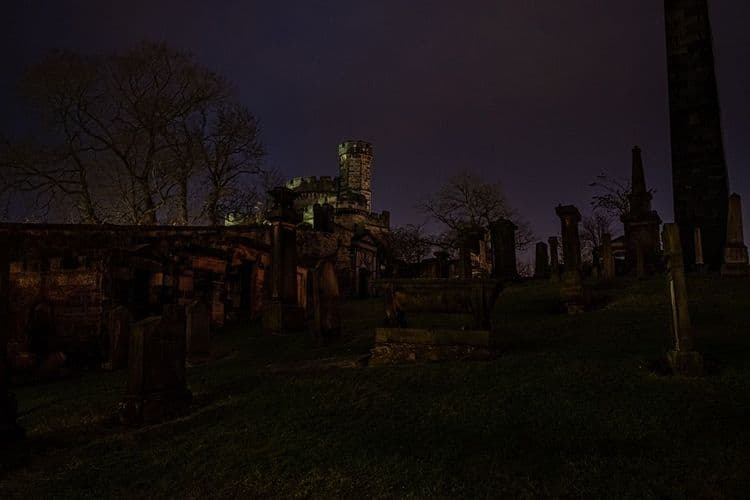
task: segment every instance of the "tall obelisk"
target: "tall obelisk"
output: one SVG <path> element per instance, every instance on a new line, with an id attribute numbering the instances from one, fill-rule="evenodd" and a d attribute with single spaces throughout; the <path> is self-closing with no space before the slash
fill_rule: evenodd
<path id="1" fill-rule="evenodd" d="M 665 0 L 666 33 L 668 65 L 672 166 L 675 221 L 679 226 L 686 263 L 695 263 L 694 228 L 700 228 L 704 247 L 704 260 L 709 269 L 718 270 L 721 265 L 727 230 L 727 202 L 729 191 L 721 128 L 720 110 L 714 63 L 712 37 L 707 0 Z"/>

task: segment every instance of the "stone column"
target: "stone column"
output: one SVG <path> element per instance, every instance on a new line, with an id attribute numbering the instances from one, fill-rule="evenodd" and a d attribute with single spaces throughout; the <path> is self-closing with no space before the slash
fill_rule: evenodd
<path id="1" fill-rule="evenodd" d="M 518 278 L 516 252 L 516 245 L 515 232 L 519 228 L 508 219 L 502 218 L 490 225 L 490 232 L 493 250 L 493 268 L 492 277 L 496 279 L 500 279 L 508 281 L 514 281 Z"/>
<path id="2" fill-rule="evenodd" d="M 611 235 L 608 233 L 603 234 L 602 253 L 603 267 L 602 271 L 604 280 L 608 281 L 614 279 L 616 274 L 615 261 L 613 252 Z"/>
<path id="3" fill-rule="evenodd" d="M 581 214 L 575 206 L 558 206 L 555 211 L 561 221 L 561 229 L 564 264 L 564 270 L 561 281 L 561 297 L 569 314 L 581 313 L 585 310 L 586 302 L 582 281 L 581 264 L 581 246 L 578 226 L 581 220 Z"/>
<path id="4" fill-rule="evenodd" d="M 270 299 L 263 315 L 263 328 L 265 333 L 276 334 L 302 330 L 305 326 L 304 311 L 298 304 L 297 291 L 296 225 L 299 218 L 293 206 L 296 195 L 292 190 L 282 187 L 278 187 L 269 192 L 273 199 L 273 206 L 269 218 L 271 222 L 272 244 L 270 287 Z"/>
<path id="5" fill-rule="evenodd" d="M 535 261 L 535 267 L 534 278 L 543 279 L 547 279 L 550 277 L 550 273 L 548 251 L 547 245 L 543 242 L 539 242 L 536 244 Z"/>
<path id="6" fill-rule="evenodd" d="M 17 410 L 15 397 L 9 393 L 10 378 L 7 353 L 7 347 L 9 328 L 9 275 L 10 271 L 9 240 L 5 235 L 0 235 L 0 449 L 4 444 L 21 439 L 24 435 L 24 431 L 16 424 Z"/>
<path id="7" fill-rule="evenodd" d="M 745 277 L 750 274 L 750 269 L 748 266 L 748 251 L 744 241 L 741 196 L 734 192 L 729 198 L 727 232 L 727 240 L 724 252 L 724 261 L 721 272 L 722 276 L 738 276 Z"/>
<path id="8" fill-rule="evenodd" d="M 700 376 L 703 372 L 703 360 L 701 355 L 693 349 L 693 342 L 691 321 L 688 306 L 688 298 L 679 226 L 675 224 L 665 224 L 663 230 L 663 239 L 668 269 L 668 281 L 671 309 L 671 327 L 675 342 L 675 349 L 669 352 L 667 356 L 671 367 L 675 374 L 689 376 Z"/>
<path id="9" fill-rule="evenodd" d="M 471 254 L 473 249 L 477 254 L 479 251 L 479 240 L 484 237 L 484 232 L 482 228 L 474 225 L 468 225 L 459 230 L 459 238 L 460 242 L 459 253 L 459 277 L 462 279 L 471 279 L 473 276 Z"/>
<path id="10" fill-rule="evenodd" d="M 703 248 L 702 235 L 701 228 L 697 227 L 694 230 L 694 237 L 695 259 L 695 266 L 697 272 L 703 272 L 705 269 L 705 264 L 703 252 Z"/>
<path id="11" fill-rule="evenodd" d="M 558 238 L 553 236 L 548 239 L 549 248 L 550 254 L 550 267 L 551 277 L 552 281 L 559 281 L 560 277 L 560 271 L 559 248 L 559 242 Z"/>

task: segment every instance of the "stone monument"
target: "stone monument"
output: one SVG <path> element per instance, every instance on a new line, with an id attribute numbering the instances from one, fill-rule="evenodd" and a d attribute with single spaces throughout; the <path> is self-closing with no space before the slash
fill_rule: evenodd
<path id="1" fill-rule="evenodd" d="M 561 221 L 561 228 L 564 266 L 564 270 L 561 279 L 561 298 L 569 314 L 583 313 L 587 304 L 583 287 L 581 266 L 582 262 L 579 229 L 579 224 L 581 220 L 581 215 L 578 209 L 573 205 L 564 206 L 560 205 L 556 209 L 556 213 Z"/>
<path id="2" fill-rule="evenodd" d="M 549 248 L 550 254 L 550 269 L 551 277 L 552 281 L 559 281 L 560 277 L 560 268 L 561 270 L 559 255 L 559 239 L 554 236 L 548 239 Z"/>
<path id="3" fill-rule="evenodd" d="M 550 269 L 547 244 L 543 242 L 539 242 L 536 244 L 535 261 L 535 267 L 534 278 L 541 279 L 549 279 L 550 275 Z"/>
<path id="4" fill-rule="evenodd" d="M 490 232 L 493 250 L 493 268 L 492 277 L 506 281 L 514 281 L 518 279 L 516 252 L 516 243 L 515 234 L 518 227 L 508 219 L 502 218 L 490 225 Z"/>
<path id="5" fill-rule="evenodd" d="M 702 229 L 705 261 L 708 269 L 718 271 L 721 265 L 727 230 L 728 177 L 723 146 L 719 100 L 715 73 L 712 35 L 707 0 L 665 0 L 666 39 L 667 51 L 673 188 L 675 222 L 679 224 L 686 261 L 691 267 L 695 261 L 693 234 L 696 226 Z"/>
<path id="6" fill-rule="evenodd" d="M 740 276 L 745 277 L 750 274 L 750 269 L 748 266 L 748 250 L 744 242 L 742 210 L 741 196 L 734 192 L 729 198 L 728 212 L 727 233 L 726 244 L 724 254 L 724 260 L 721 272 L 722 276 Z"/>

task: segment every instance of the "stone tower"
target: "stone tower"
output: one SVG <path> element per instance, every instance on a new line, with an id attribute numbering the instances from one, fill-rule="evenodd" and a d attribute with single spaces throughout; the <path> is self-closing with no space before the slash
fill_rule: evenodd
<path id="1" fill-rule="evenodd" d="M 371 144 L 363 141 L 346 141 L 338 145 L 338 151 L 340 174 L 340 190 L 343 195 L 358 195 L 363 196 L 366 200 L 366 210 L 371 213 L 372 207 L 371 178 L 373 155 L 373 148 Z"/>
<path id="2" fill-rule="evenodd" d="M 718 93 L 714 65 L 712 38 L 707 0 L 665 0 L 666 37 L 667 47 L 673 183 L 675 220 L 680 229 L 685 262 L 691 265 L 695 260 L 694 238 L 695 228 L 700 228 L 703 238 L 705 263 L 711 269 L 717 270 L 721 264 L 727 229 L 728 179 L 723 147 Z"/>

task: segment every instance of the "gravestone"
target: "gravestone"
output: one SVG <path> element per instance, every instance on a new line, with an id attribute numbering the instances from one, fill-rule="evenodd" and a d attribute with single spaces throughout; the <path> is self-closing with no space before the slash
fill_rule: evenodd
<path id="1" fill-rule="evenodd" d="M 17 408 L 15 397 L 9 392 L 10 378 L 7 351 L 7 347 L 9 328 L 9 274 L 10 270 L 8 238 L 0 236 L 0 447 L 23 438 L 25 432 L 16 424 Z"/>
<path id="2" fill-rule="evenodd" d="M 663 230 L 663 239 L 667 264 L 667 271 L 671 310 L 671 328 L 675 343 L 675 348 L 666 355 L 674 374 L 688 376 L 700 376 L 703 372 L 703 359 L 699 352 L 694 351 L 692 327 L 688 306 L 688 297 L 679 227 L 675 224 L 665 224 Z"/>
<path id="3" fill-rule="evenodd" d="M 551 277 L 552 281 L 559 281 L 560 277 L 560 271 L 559 246 L 559 242 L 558 238 L 553 236 L 548 239 L 549 248 L 550 254 L 550 269 Z"/>
<path id="4" fill-rule="evenodd" d="M 128 368 L 128 378 L 126 395 L 120 406 L 120 415 L 123 422 L 129 424 L 136 424 L 158 422 L 185 412 L 188 408 L 192 396 L 186 385 L 185 360 L 186 354 L 186 322 L 184 305 L 165 305 L 161 317 L 151 317 L 134 324 L 131 331 Z"/>
<path id="5" fill-rule="evenodd" d="M 298 304 L 298 285 L 297 272 L 296 225 L 299 221 L 299 215 L 294 208 L 295 192 L 287 188 L 277 187 L 269 192 L 273 200 L 273 207 L 269 214 L 271 225 L 272 242 L 270 284 L 270 298 L 263 312 L 263 331 L 268 334 L 281 334 L 305 330 L 305 316 L 304 309 Z"/>
<path id="6" fill-rule="evenodd" d="M 316 265 L 313 275 L 313 299 L 314 317 L 313 332 L 316 337 L 323 341 L 340 336 L 341 330 L 341 297 L 339 285 L 334 266 L 330 261 L 321 261 Z"/>
<path id="7" fill-rule="evenodd" d="M 741 197 L 734 192 L 729 198 L 727 230 L 727 241 L 724 253 L 724 261 L 721 272 L 722 276 L 738 276 L 745 277 L 750 274 L 750 269 L 748 266 L 748 251 L 744 241 Z"/>
<path id="8" fill-rule="evenodd" d="M 602 248 L 602 278 L 607 281 L 614 279 L 616 274 L 615 262 L 611 236 L 608 232 L 603 235 Z"/>
<path id="9" fill-rule="evenodd" d="M 582 265 L 580 235 L 578 226 L 581 220 L 580 211 L 574 206 L 558 206 L 555 211 L 561 221 L 561 229 L 564 264 L 564 271 L 561 278 L 561 298 L 569 314 L 581 313 L 585 310 L 586 300 L 583 287 L 581 265 Z"/>
<path id="10" fill-rule="evenodd" d="M 128 354 L 130 341 L 131 315 L 127 308 L 123 306 L 118 306 L 110 311 L 108 317 L 107 328 L 109 339 L 109 351 L 108 360 L 105 366 L 106 369 L 115 370 L 127 367 L 128 361 Z"/>
<path id="11" fill-rule="evenodd" d="M 547 279 L 550 277 L 550 270 L 548 252 L 548 246 L 543 242 L 539 242 L 536 244 L 535 261 L 535 267 L 534 278 Z"/>
<path id="12" fill-rule="evenodd" d="M 500 279 L 508 281 L 514 281 L 518 278 L 516 254 L 516 243 L 515 234 L 518 227 L 507 219 L 503 218 L 490 224 L 490 232 L 493 250 L 493 266 L 492 277 L 496 279 Z"/>
<path id="13" fill-rule="evenodd" d="M 193 358 L 199 358 L 208 356 L 210 352 L 210 328 L 211 318 L 209 308 L 201 301 L 196 301 L 186 307 L 186 340 L 188 357 Z"/>

